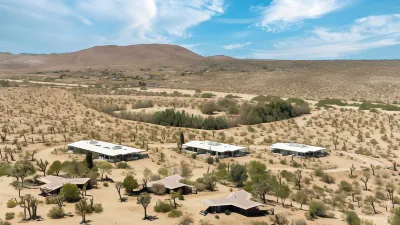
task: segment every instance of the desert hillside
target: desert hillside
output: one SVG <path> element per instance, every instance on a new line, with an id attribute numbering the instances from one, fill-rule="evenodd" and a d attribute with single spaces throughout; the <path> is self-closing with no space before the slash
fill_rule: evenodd
<path id="1" fill-rule="evenodd" d="M 150 62 L 155 63 L 167 59 L 171 62 L 182 63 L 186 63 L 195 60 L 199 60 L 203 57 L 182 47 L 174 45 L 148 44 L 140 44 L 142 45 L 118 46 L 114 45 L 102 46 L 97 46 L 79 51 L 70 53 L 56 54 L 20 54 L 0 53 L 0 69 L 22 69 L 26 70 L 33 69 L 43 69 L 62 68 L 69 67 L 73 68 L 92 67 L 117 66 L 128 66 L 135 63 L 143 63 Z"/>
<path id="2" fill-rule="evenodd" d="M 399 101 L 400 85 L 400 60 L 304 60 L 300 61 L 286 60 L 264 60 L 238 59 L 221 55 L 206 57 L 201 56 L 182 47 L 174 45 L 149 44 L 147 45 L 115 46 L 99 46 L 71 53 L 41 55 L 0 53 L 0 78 L 54 82 L 85 84 L 93 85 L 101 83 L 112 86 L 125 87 L 134 87 L 144 83 L 149 85 L 183 89 L 197 89 L 215 91 L 223 91 L 258 94 L 275 95 L 285 97 L 298 97 L 317 100 L 325 98 L 336 98 L 350 100 L 360 100 L 380 101 L 391 103 Z"/>

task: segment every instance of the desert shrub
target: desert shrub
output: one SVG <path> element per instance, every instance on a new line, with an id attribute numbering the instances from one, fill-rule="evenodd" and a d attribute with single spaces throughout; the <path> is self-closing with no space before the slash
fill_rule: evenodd
<path id="1" fill-rule="evenodd" d="M 331 176 L 331 175 L 324 173 L 321 178 L 321 182 L 322 181 L 328 184 L 332 184 L 336 182 L 335 181 L 334 177 Z"/>
<path id="2" fill-rule="evenodd" d="M 220 218 L 217 214 L 215 217 L 216 219 L 220 219 Z"/>
<path id="3" fill-rule="evenodd" d="M 294 174 L 291 172 L 286 170 L 282 170 L 281 173 L 282 177 L 284 178 L 289 182 L 293 181 L 294 179 Z"/>
<path id="4" fill-rule="evenodd" d="M 15 213 L 13 212 L 8 212 L 5 214 L 5 218 L 6 220 L 10 220 L 14 219 L 15 215 Z"/>
<path id="5" fill-rule="evenodd" d="M 160 183 L 157 183 L 153 184 L 153 185 L 151 189 L 155 194 L 160 195 L 164 194 L 166 193 L 166 189 L 164 185 Z"/>
<path id="6" fill-rule="evenodd" d="M 7 208 L 13 208 L 17 206 L 17 202 L 13 199 L 11 199 L 7 201 Z"/>
<path id="7" fill-rule="evenodd" d="M 48 204 L 58 204 L 57 198 L 52 196 L 47 196 L 45 199 L 45 203 Z"/>
<path id="8" fill-rule="evenodd" d="M 132 109 L 146 108 L 150 108 L 154 106 L 154 105 L 152 101 L 153 100 L 147 100 L 143 101 L 139 100 L 133 104 L 132 105 Z"/>
<path id="9" fill-rule="evenodd" d="M 207 114 L 211 115 L 215 113 L 214 112 L 218 110 L 218 108 L 214 101 L 209 101 L 204 103 L 200 106 L 200 110 L 203 114 Z"/>
<path id="10" fill-rule="evenodd" d="M 200 97 L 203 98 L 211 98 L 215 97 L 215 95 L 211 93 L 201 93 Z"/>
<path id="11" fill-rule="evenodd" d="M 179 200 L 185 200 L 183 195 L 179 195 Z"/>
<path id="12" fill-rule="evenodd" d="M 293 225 L 307 225 L 307 222 L 303 219 L 299 219 L 295 221 L 294 220 Z"/>
<path id="13" fill-rule="evenodd" d="M 95 213 L 99 213 L 103 212 L 103 208 L 101 203 L 96 203 L 98 204 L 94 204 L 93 209 L 93 210 Z"/>
<path id="14" fill-rule="evenodd" d="M 120 162 L 117 164 L 117 168 L 120 169 L 128 169 L 129 167 L 129 165 L 125 162 Z"/>
<path id="15" fill-rule="evenodd" d="M 174 207 L 170 204 L 163 201 L 161 201 L 159 200 L 154 207 L 154 211 L 160 213 L 165 213 L 170 212 L 173 208 Z"/>
<path id="16" fill-rule="evenodd" d="M 8 175 L 8 171 L 11 167 L 11 165 L 7 163 L 3 162 L 0 162 L 0 177 L 2 176 L 6 176 Z"/>
<path id="17" fill-rule="evenodd" d="M 323 217 L 327 217 L 328 215 L 327 211 L 328 211 L 327 205 L 326 207 L 324 203 L 317 201 L 311 201 L 309 205 L 309 213 L 311 218 Z"/>
<path id="18" fill-rule="evenodd" d="M 242 97 L 235 95 L 229 94 L 224 97 L 228 99 L 240 98 Z"/>
<path id="19" fill-rule="evenodd" d="M 206 160 L 206 162 L 211 165 L 214 163 L 214 158 L 210 156 L 210 158 L 209 156 Z"/>
<path id="20" fill-rule="evenodd" d="M 80 195 L 79 188 L 74 184 L 64 184 L 61 189 L 60 191 L 60 195 L 64 197 L 65 201 L 70 202 L 75 202 L 79 200 L 80 199 Z"/>
<path id="21" fill-rule="evenodd" d="M 225 215 L 230 215 L 232 213 L 228 210 L 225 210 L 224 214 L 225 212 Z"/>
<path id="22" fill-rule="evenodd" d="M 323 170 L 320 168 L 318 168 L 314 170 L 314 172 L 315 176 L 322 177 L 324 174 Z"/>
<path id="23" fill-rule="evenodd" d="M 204 191 L 206 189 L 206 185 L 202 183 L 196 182 L 195 184 L 194 182 L 194 187 L 195 187 L 197 191 Z"/>
<path id="24" fill-rule="evenodd" d="M 318 107 L 325 107 L 329 105 L 345 106 L 348 105 L 347 103 L 342 101 L 343 100 L 337 99 L 331 99 L 327 98 L 329 99 L 324 99 L 319 101 L 316 105 Z"/>
<path id="25" fill-rule="evenodd" d="M 0 220 L 0 225 L 11 225 L 11 223 L 7 221 L 4 221 Z"/>
<path id="26" fill-rule="evenodd" d="M 345 219 L 348 225 L 360 225 L 361 221 L 357 214 L 353 211 L 348 211 L 350 212 L 345 212 Z"/>
<path id="27" fill-rule="evenodd" d="M 263 95 L 259 95 L 255 97 L 254 97 L 250 100 L 254 101 L 261 102 L 268 102 L 273 101 L 282 100 L 282 99 L 276 96 L 269 95 L 265 96 Z"/>
<path id="28" fill-rule="evenodd" d="M 183 215 L 182 211 L 175 209 L 174 209 L 168 213 L 168 217 L 175 218 L 181 217 Z"/>
<path id="29" fill-rule="evenodd" d="M 103 185 L 104 187 L 108 187 L 109 186 L 108 182 L 104 182 Z"/>
<path id="30" fill-rule="evenodd" d="M 54 206 L 54 207 L 50 209 L 47 215 L 49 218 L 54 219 L 58 219 L 63 218 L 65 214 L 63 208 L 59 208 L 58 206 Z"/>
<path id="31" fill-rule="evenodd" d="M 178 223 L 178 225 L 189 225 L 194 223 L 194 220 L 191 215 L 184 215 Z"/>
<path id="32" fill-rule="evenodd" d="M 197 157 L 197 153 L 196 155 L 195 153 L 191 155 L 192 160 L 193 159 L 196 159 Z"/>

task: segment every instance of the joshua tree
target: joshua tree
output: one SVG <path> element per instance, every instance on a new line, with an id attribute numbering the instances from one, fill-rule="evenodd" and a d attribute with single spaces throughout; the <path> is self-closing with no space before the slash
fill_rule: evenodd
<path id="1" fill-rule="evenodd" d="M 376 197 L 369 195 L 371 196 L 367 196 L 364 201 L 366 202 L 364 203 L 370 204 L 373 209 L 375 215 L 377 212 L 375 208 L 375 202 L 377 201 Z"/>
<path id="2" fill-rule="evenodd" d="M 176 199 L 180 197 L 181 194 L 178 192 L 176 192 L 172 190 L 170 193 L 170 196 L 173 201 L 174 205 L 174 208 L 178 208 L 177 207 Z"/>
<path id="3" fill-rule="evenodd" d="M 394 208 L 395 204 L 395 200 L 394 196 L 395 186 L 393 183 L 388 183 L 386 187 L 386 191 L 388 192 L 389 199 L 390 199 L 392 204 L 392 208 Z"/>
<path id="4" fill-rule="evenodd" d="M 375 176 L 375 165 L 371 164 L 370 165 L 372 172 L 373 176 Z"/>
<path id="5" fill-rule="evenodd" d="M 75 204 L 75 212 L 79 215 L 81 215 L 82 219 L 81 224 L 86 224 L 86 215 L 91 212 L 90 206 L 88 204 L 86 200 L 87 199 L 81 199 L 80 201 Z"/>
<path id="6" fill-rule="evenodd" d="M 147 218 L 147 208 L 151 201 L 151 196 L 147 193 L 142 193 L 138 196 L 137 201 L 137 203 L 142 205 L 142 206 L 144 209 L 144 220 L 148 219 Z"/>
<path id="7" fill-rule="evenodd" d="M 36 160 L 36 165 L 39 171 L 43 172 L 43 176 L 47 176 L 46 175 L 47 166 L 49 165 L 49 163 L 46 159 L 46 161 L 43 161 L 41 158 L 39 162 L 39 160 Z"/>
<path id="8" fill-rule="evenodd" d="M 302 172 L 301 170 L 297 170 L 295 173 L 294 177 L 295 183 L 299 191 L 300 190 L 301 190 Z"/>
<path id="9" fill-rule="evenodd" d="M 120 201 L 123 202 L 123 199 L 120 192 L 121 192 L 121 188 L 123 187 L 123 183 L 121 182 L 116 182 L 115 185 L 115 187 L 119 195 Z"/>
<path id="10" fill-rule="evenodd" d="M 365 188 L 364 190 L 368 191 L 368 187 L 367 183 L 368 183 L 370 177 L 370 173 L 366 171 L 364 171 L 363 176 L 365 177 L 361 178 L 361 180 L 364 184 Z"/>
<path id="11" fill-rule="evenodd" d="M 350 177 L 353 177 L 353 173 L 356 169 L 356 168 L 353 163 L 352 166 L 350 168 Z"/>

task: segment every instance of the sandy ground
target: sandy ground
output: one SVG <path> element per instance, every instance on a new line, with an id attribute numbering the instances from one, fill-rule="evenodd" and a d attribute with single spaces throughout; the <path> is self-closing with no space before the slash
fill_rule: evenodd
<path id="1" fill-rule="evenodd" d="M 22 151 L 39 150 L 35 157 L 51 162 L 55 160 L 65 161 L 77 157 L 83 160 L 83 156 L 63 154 L 59 155 L 52 154 L 53 150 L 65 146 L 64 135 L 68 142 L 89 138 L 90 132 L 96 132 L 102 140 L 116 142 L 115 132 L 123 133 L 122 144 L 140 148 L 142 141 L 148 142 L 150 158 L 129 162 L 136 174 L 139 181 L 146 166 L 155 172 L 162 166 L 175 169 L 181 160 L 188 162 L 193 168 L 193 180 L 202 176 L 208 169 L 214 170 L 216 166 L 208 166 L 200 156 L 195 160 L 191 159 L 190 154 L 180 154 L 172 149 L 176 147 L 175 135 L 183 130 L 187 140 L 202 140 L 203 131 L 208 140 L 228 142 L 249 147 L 251 156 L 221 160 L 230 163 L 248 163 L 252 160 L 259 160 L 267 165 L 268 169 L 275 174 L 282 170 L 293 171 L 301 169 L 308 178 L 316 168 L 321 168 L 336 179 L 336 184 L 325 184 L 316 177 L 309 187 L 314 184 L 320 187 L 325 187 L 327 198 L 333 197 L 341 180 L 361 182 L 362 168 L 368 168 L 371 164 L 379 167 L 376 177 L 372 177 L 368 185 L 371 191 L 362 191 L 361 196 L 373 195 L 375 191 L 384 188 L 385 184 L 392 181 L 398 184 L 398 174 L 386 168 L 391 165 L 389 160 L 397 158 L 397 153 L 400 142 L 399 113 L 372 113 L 346 108 L 325 109 L 315 110 L 310 114 L 289 120 L 257 125 L 236 127 L 216 132 L 182 128 L 169 128 L 153 125 L 116 119 L 108 115 L 83 106 L 73 94 L 79 93 L 72 89 L 68 91 L 57 88 L 13 88 L 0 90 L 0 113 L 5 116 L 0 119 L 1 125 L 8 124 L 11 133 L 6 143 L 1 143 L 0 148 L 6 147 L 16 148 L 12 141 L 15 137 L 20 144 L 25 142 L 20 133 L 26 129 L 27 142 Z M 88 191 L 95 197 L 95 202 L 103 203 L 104 213 L 87 216 L 95 224 L 130 224 L 135 223 L 176 224 L 179 219 L 172 219 L 163 214 L 152 212 L 157 199 L 164 200 L 169 196 L 154 196 L 148 210 L 150 215 L 157 215 L 160 219 L 150 222 L 141 220 L 144 211 L 136 202 L 135 197 L 130 197 L 127 203 L 119 203 L 117 193 L 112 183 L 107 189 L 100 183 L 99 188 Z M 186 196 L 180 208 L 184 213 L 192 214 L 196 222 L 205 218 L 214 224 L 247 224 L 253 220 L 263 220 L 270 223 L 271 216 L 256 218 L 248 218 L 235 214 L 228 216 L 221 214 L 219 220 L 210 214 L 205 217 L 198 214 L 203 209 L 202 200 L 227 196 L 230 192 L 229 187 L 218 185 L 218 191 L 211 193 L 207 192 Z M 270 154 L 268 147 L 271 143 L 283 141 L 325 146 L 330 156 L 316 159 L 294 159 L 302 168 L 297 168 L 290 165 L 291 158 Z M 183 106 L 178 107 L 198 114 L 197 108 L 189 106 L 205 99 L 150 96 L 125 96 L 90 94 L 90 98 L 94 103 L 98 97 L 108 101 L 113 100 L 113 104 L 128 104 L 129 99 L 150 99 L 167 104 L 173 101 Z M 17 196 L 17 192 L 9 185 L 14 179 L 0 176 L 0 183 L 4 188 L 0 188 L 0 212 L 21 212 L 21 208 L 6 209 L 6 201 Z M 382 205 L 377 204 L 379 215 L 367 215 L 347 197 L 346 204 L 353 204 L 360 217 L 373 220 L 377 225 L 386 225 L 389 214 Z M 289 219 L 304 218 L 304 211 L 297 210 L 297 203 L 293 203 L 294 208 L 283 208 L 279 203 L 273 206 L 276 213 L 285 213 Z M 336 219 L 318 219 L 314 221 L 308 221 L 308 224 L 346 224 L 341 218 L 341 213 L 335 208 Z M 46 214 L 51 206 L 41 205 L 38 213 L 44 217 L 43 225 L 56 222 L 47 218 Z M 116 181 L 122 181 L 127 171 L 115 169 L 109 177 Z M 77 216 L 56 221 L 62 224 L 76 224 L 81 219 Z M 358 177 L 354 179 L 349 178 L 349 169 L 353 164 L 357 168 L 355 173 Z M 37 196 L 38 189 L 24 189 L 22 193 L 31 193 Z M 376 184 L 377 179 L 385 176 L 382 187 Z M 66 204 L 66 212 L 73 212 L 73 204 Z M 160 162 L 160 152 L 164 152 L 166 156 L 165 162 Z M 45 142 L 43 144 L 39 129 L 45 133 Z M 147 110 L 156 110 L 166 108 L 158 105 Z M 166 137 L 162 138 L 160 134 L 163 129 L 167 130 Z M 250 99 L 254 95 L 242 95 L 242 99 Z M 216 99 L 229 93 L 216 93 Z M 56 134 L 50 134 L 50 127 L 55 127 Z M 294 183 L 289 183 L 291 190 L 295 191 Z M 151 89 L 147 91 L 164 91 L 164 89 Z M 77 97 L 88 98 L 86 94 Z M 29 132 L 32 125 L 35 132 Z M 186 90 L 191 95 L 195 91 Z M 32 109 L 32 116 L 27 112 Z M 281 163 L 286 158 L 286 165 Z M 276 200 L 271 195 L 270 200 Z M 131 136 L 135 131 L 136 137 Z M 178 90 L 184 94 L 185 90 Z M 332 140 L 336 138 L 337 144 Z M 17 218 L 11 222 L 16 223 Z"/>

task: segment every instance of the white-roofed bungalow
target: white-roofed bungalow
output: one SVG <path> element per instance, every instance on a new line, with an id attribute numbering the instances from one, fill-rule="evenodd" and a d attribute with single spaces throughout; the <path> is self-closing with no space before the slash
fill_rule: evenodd
<path id="1" fill-rule="evenodd" d="M 215 156 L 223 158 L 228 157 L 236 157 L 245 155 L 248 152 L 246 147 L 238 146 L 227 144 L 210 141 L 191 141 L 187 143 L 186 143 L 182 146 L 184 150 L 198 154 L 206 154 L 211 156 Z"/>
<path id="2" fill-rule="evenodd" d="M 93 140 L 83 140 L 68 144 L 68 150 L 79 154 L 87 154 L 87 152 L 92 152 L 93 158 L 98 159 L 103 159 L 112 162 L 126 161 L 130 161 L 142 158 L 147 155 L 143 155 L 144 150 L 142 150 L 126 146 L 119 145 L 111 143 Z"/>
<path id="3" fill-rule="evenodd" d="M 280 154 L 283 156 L 288 156 L 290 155 L 302 157 L 317 157 L 326 156 L 326 151 L 325 153 L 326 148 L 322 147 L 311 146 L 302 144 L 294 143 L 276 143 L 270 146 L 272 153 L 276 154 Z"/>

